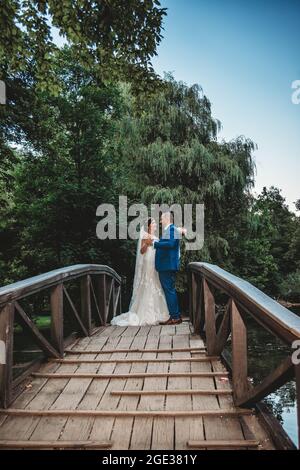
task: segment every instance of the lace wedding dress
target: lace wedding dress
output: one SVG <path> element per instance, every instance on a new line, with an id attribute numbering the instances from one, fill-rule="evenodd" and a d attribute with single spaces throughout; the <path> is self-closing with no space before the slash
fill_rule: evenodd
<path id="1" fill-rule="evenodd" d="M 155 269 L 155 251 L 153 246 L 149 246 L 145 254 L 140 254 L 141 242 L 144 232 L 142 228 L 137 248 L 136 264 L 133 288 L 133 292 L 128 312 L 124 313 L 113 318 L 110 325 L 127 326 L 133 326 L 154 325 L 169 318 L 169 314 L 164 293 L 162 289 L 157 271 Z"/>

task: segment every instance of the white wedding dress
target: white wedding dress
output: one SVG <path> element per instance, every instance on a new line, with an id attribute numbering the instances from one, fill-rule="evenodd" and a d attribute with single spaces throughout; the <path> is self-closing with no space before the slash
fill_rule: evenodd
<path id="1" fill-rule="evenodd" d="M 134 326 L 155 325 L 162 321 L 166 321 L 169 317 L 168 309 L 164 293 L 161 286 L 158 274 L 155 268 L 155 249 L 150 245 L 144 255 L 140 254 L 142 236 L 144 232 L 142 228 L 137 248 L 136 263 L 132 297 L 130 302 L 129 311 L 115 317 L 111 321 L 111 325 L 124 326 Z"/>

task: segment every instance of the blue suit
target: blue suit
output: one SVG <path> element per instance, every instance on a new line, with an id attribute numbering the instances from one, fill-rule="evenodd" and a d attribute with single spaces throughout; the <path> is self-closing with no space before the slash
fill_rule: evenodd
<path id="1" fill-rule="evenodd" d="M 180 316 L 177 294 L 175 288 L 176 273 L 179 269 L 180 245 L 179 234 L 174 224 L 171 224 L 168 228 L 164 230 L 160 240 L 154 242 L 154 248 L 156 249 L 155 262 L 155 267 L 159 274 L 160 281 L 165 294 L 169 312 L 172 319 L 178 319 Z"/>

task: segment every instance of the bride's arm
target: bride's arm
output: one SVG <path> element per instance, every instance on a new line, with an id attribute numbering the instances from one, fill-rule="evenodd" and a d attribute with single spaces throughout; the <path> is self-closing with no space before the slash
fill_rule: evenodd
<path id="1" fill-rule="evenodd" d="M 142 255 L 145 254 L 148 248 L 148 243 L 147 245 L 146 239 L 142 239 L 140 252 Z"/>

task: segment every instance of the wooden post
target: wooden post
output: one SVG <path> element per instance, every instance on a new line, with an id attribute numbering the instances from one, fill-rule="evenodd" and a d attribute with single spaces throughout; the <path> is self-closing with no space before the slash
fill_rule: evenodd
<path id="1" fill-rule="evenodd" d="M 189 302 L 189 314 L 190 320 L 193 326 L 194 326 L 194 306 L 195 286 L 195 281 L 194 277 L 195 275 L 190 270 L 188 273 L 188 282 Z"/>
<path id="2" fill-rule="evenodd" d="M 91 317 L 91 301 L 90 284 L 91 280 L 89 275 L 87 275 L 82 278 L 81 283 L 81 313 L 83 322 L 90 336 L 92 328 Z"/>
<path id="3" fill-rule="evenodd" d="M 51 314 L 52 318 L 51 327 L 51 334 L 52 342 L 54 346 L 57 350 L 60 356 L 63 356 L 64 352 L 63 324 L 63 284 L 60 284 L 52 288 L 50 301 L 51 305 Z"/>
<path id="4" fill-rule="evenodd" d="M 14 303 L 8 303 L 0 312 L 0 340 L 3 346 L 2 350 L 4 353 L 0 358 L 0 399 L 1 407 L 6 408 L 8 407 L 12 399 L 12 379 L 13 357 L 13 337 L 14 315 Z"/>
<path id="5" fill-rule="evenodd" d="M 215 310 L 215 302 L 214 297 L 208 284 L 206 280 L 207 279 L 203 279 L 204 302 L 205 316 L 205 323 L 206 343 L 208 355 L 213 355 L 216 348 L 216 333 Z"/>
<path id="6" fill-rule="evenodd" d="M 106 276 L 105 274 L 101 274 L 97 279 L 97 289 L 98 303 L 102 320 L 102 325 L 106 326 L 107 312 L 107 304 L 106 300 L 107 296 L 106 289 Z"/>
<path id="7" fill-rule="evenodd" d="M 296 386 L 296 390 L 297 408 L 297 416 L 298 436 L 298 448 L 300 451 L 300 363 L 296 365 L 295 366 L 295 372 Z"/>
<path id="8" fill-rule="evenodd" d="M 232 299 L 231 304 L 231 328 L 232 350 L 232 370 L 233 392 L 233 396 L 236 401 L 247 394 L 248 390 L 247 371 L 247 333 L 246 326 L 234 301 Z"/>

